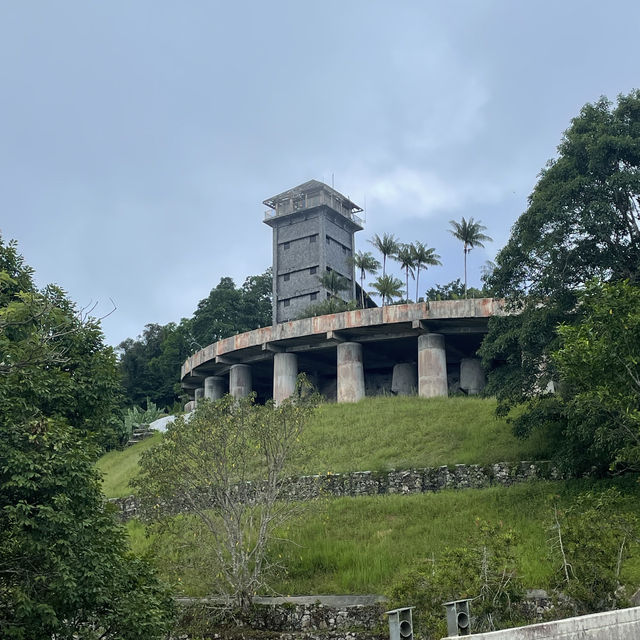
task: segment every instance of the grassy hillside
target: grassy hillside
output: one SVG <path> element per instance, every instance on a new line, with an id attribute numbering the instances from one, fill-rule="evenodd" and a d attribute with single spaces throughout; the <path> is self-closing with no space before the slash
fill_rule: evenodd
<path id="1" fill-rule="evenodd" d="M 552 517 L 548 497 L 556 493 L 566 505 L 579 493 L 589 490 L 599 492 L 615 484 L 625 497 L 624 509 L 637 512 L 640 488 L 636 478 L 628 477 L 617 481 L 578 480 L 563 482 L 540 482 L 479 490 L 453 491 L 405 496 L 384 496 L 336 499 L 315 502 L 283 532 L 291 541 L 278 543 L 272 550 L 272 560 L 285 561 L 288 571 L 272 584 L 276 591 L 286 595 L 307 594 L 386 593 L 393 582 L 419 560 L 437 558 L 444 548 L 464 545 L 469 538 L 478 518 L 514 529 L 517 535 L 517 554 L 525 585 L 532 588 L 547 586 L 555 567 L 549 559 Z M 202 554 L 202 533 L 195 523 L 181 518 L 179 541 L 166 536 L 146 538 L 143 526 L 134 521 L 128 525 L 134 548 L 139 551 L 150 549 L 166 577 L 188 595 L 203 595 L 207 593 L 211 570 Z M 640 582 L 640 560 L 632 557 L 623 567 L 623 580 L 635 589 Z"/>
<path id="2" fill-rule="evenodd" d="M 97 467 L 103 475 L 103 491 L 107 497 L 119 497 L 131 494 L 131 490 L 128 486 L 129 481 L 137 472 L 139 459 L 142 452 L 158 444 L 161 438 L 159 433 L 121 451 L 114 450 L 107 453 L 98 460 Z"/>
<path id="3" fill-rule="evenodd" d="M 303 453 L 294 464 L 294 473 L 318 473 L 434 466 L 461 463 L 487 464 L 491 462 L 546 458 L 548 453 L 539 440 L 520 441 L 513 436 L 507 423 L 495 417 L 495 400 L 461 397 L 425 399 L 414 397 L 373 397 L 354 404 L 326 404 L 319 407 L 304 436 Z M 98 462 L 99 469 L 105 474 L 104 491 L 110 498 L 129 494 L 128 482 L 135 474 L 140 453 L 158 442 L 159 435 L 122 451 L 110 452 Z"/>

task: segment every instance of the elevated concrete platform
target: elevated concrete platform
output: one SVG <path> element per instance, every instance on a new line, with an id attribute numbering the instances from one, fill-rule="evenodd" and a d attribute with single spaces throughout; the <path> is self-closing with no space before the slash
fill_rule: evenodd
<path id="1" fill-rule="evenodd" d="M 204 397 L 216 397 L 220 391 L 208 393 L 207 389 L 214 389 L 214 380 L 205 383 L 206 378 L 231 379 L 234 393 L 242 395 L 251 387 L 262 400 L 273 396 L 277 403 L 291 391 L 290 377 L 304 371 L 323 394 L 339 401 L 355 401 L 364 394 L 393 393 L 410 393 L 417 388 L 422 396 L 445 395 L 447 388 L 457 391 L 460 387 L 460 368 L 463 361 L 467 361 L 463 368 L 470 392 L 478 392 L 482 386 L 480 368 L 469 366 L 487 330 L 488 318 L 503 313 L 502 301 L 488 298 L 397 305 L 333 314 L 287 322 L 236 335 L 210 345 L 192 355 L 181 367 L 181 386 L 197 399 L 202 393 L 195 394 L 196 389 L 204 389 Z M 288 358 L 285 366 L 278 364 L 274 375 L 274 356 L 281 353 L 295 354 L 296 358 Z M 415 366 L 418 380 L 407 380 L 408 365 Z M 340 398 L 339 388 L 349 389 L 348 397 Z M 338 383 L 339 371 L 350 377 Z M 436 335 L 441 337 L 417 340 L 424 335 Z M 394 384 L 394 368 L 397 364 L 405 367 L 397 370 Z M 356 346 L 337 348 L 348 342 Z M 237 365 L 249 365 L 250 369 L 242 368 Z"/>

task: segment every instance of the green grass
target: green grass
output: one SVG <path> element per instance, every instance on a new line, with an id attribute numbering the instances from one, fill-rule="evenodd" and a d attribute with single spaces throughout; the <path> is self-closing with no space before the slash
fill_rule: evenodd
<path id="1" fill-rule="evenodd" d="M 116 450 L 110 451 L 99 459 L 96 466 L 103 475 L 103 491 L 107 497 L 119 497 L 129 495 L 133 492 L 128 486 L 129 481 L 137 474 L 140 455 L 145 451 L 159 443 L 162 436 L 158 433 L 120 451 Z"/>
<path id="2" fill-rule="evenodd" d="M 460 463 L 488 464 L 493 462 L 542 459 L 549 456 L 540 439 L 518 440 L 512 434 L 506 421 L 495 418 L 495 400 L 460 397 L 425 399 L 414 397 L 372 397 L 355 404 L 326 404 L 319 407 L 304 436 L 303 452 L 293 465 L 292 473 L 323 473 L 435 466 Z M 135 475 L 140 452 L 157 443 L 159 435 L 123 450 L 110 452 L 99 461 L 98 466 L 105 475 L 104 491 L 110 498 L 129 494 L 128 481 Z"/>
<path id="3" fill-rule="evenodd" d="M 354 404 L 325 404 L 319 408 L 304 437 L 305 452 L 297 465 L 300 472 L 317 473 L 437 466 L 460 463 L 476 464 L 544 458 L 548 453 L 537 439 L 522 441 L 514 437 L 506 421 L 495 417 L 495 400 L 469 397 L 436 398 L 426 399 L 415 397 L 373 397 Z"/>
<path id="4" fill-rule="evenodd" d="M 494 523 L 500 522 L 516 531 L 519 564 L 524 582 L 529 588 L 545 588 L 552 576 L 553 566 L 548 556 L 551 520 L 549 496 L 557 493 L 566 505 L 578 494 L 587 490 L 602 491 L 615 484 L 624 496 L 624 508 L 637 513 L 640 488 L 636 478 L 629 477 L 616 481 L 575 480 L 564 482 L 539 482 L 479 490 L 451 491 L 429 494 L 333 499 L 310 503 L 307 511 L 279 533 L 292 541 L 277 543 L 270 551 L 274 560 L 285 562 L 288 572 L 273 584 L 276 591 L 286 595 L 308 594 L 385 593 L 397 577 L 404 573 L 420 559 L 437 558 L 444 548 L 465 545 L 476 525 L 476 517 Z M 191 534 L 180 541 L 185 553 L 180 559 L 181 571 L 167 570 L 167 566 L 176 561 L 176 544 L 155 537 L 154 558 L 165 571 L 165 577 L 180 586 L 187 595 L 206 595 L 208 591 L 207 579 L 210 574 L 201 555 L 203 544 Z M 128 526 L 134 549 L 144 551 L 151 543 L 140 524 L 132 521 Z M 623 567 L 623 580 L 635 588 L 640 582 L 640 560 L 632 557 Z"/>

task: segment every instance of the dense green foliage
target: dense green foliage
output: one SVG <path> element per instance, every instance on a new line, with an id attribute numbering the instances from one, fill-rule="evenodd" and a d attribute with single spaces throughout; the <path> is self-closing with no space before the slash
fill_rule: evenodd
<path id="1" fill-rule="evenodd" d="M 595 466 L 600 469 L 614 468 L 623 469 L 630 465 L 636 468 L 640 465 L 640 287 L 624 282 L 605 284 L 591 282 L 579 296 L 579 320 L 573 325 L 566 324 L 559 327 L 560 345 L 553 357 L 562 381 L 558 395 L 554 400 L 559 415 L 554 424 L 555 428 L 561 427 L 561 438 L 569 452 L 567 456 L 578 470 Z"/>
<path id="2" fill-rule="evenodd" d="M 131 639 L 157 638 L 167 629 L 169 601 L 147 565 L 128 553 L 125 535 L 105 506 L 94 464 L 98 449 L 91 441 L 107 445 L 117 438 L 112 418 L 117 415 L 117 374 L 114 352 L 103 345 L 99 323 L 78 313 L 59 288 L 50 286 L 41 291 L 34 289 L 29 268 L 25 266 L 14 245 L 0 243 L 0 626 L 3 638 L 30 640 L 34 638 Z"/>
<path id="3" fill-rule="evenodd" d="M 463 282 L 459 278 L 443 285 L 437 284 L 429 289 L 425 293 L 425 301 L 455 300 L 462 299 L 466 296 L 468 298 L 476 298 L 491 297 L 491 293 L 485 288 L 479 289 L 472 287 L 465 289 Z"/>
<path id="4" fill-rule="evenodd" d="M 105 346 L 99 322 L 78 310 L 59 287 L 51 285 L 39 292 L 32 281 L 32 269 L 25 264 L 14 243 L 4 244 L 0 238 L 0 397 L 0 408 L 5 421 L 29 419 L 37 420 L 41 416 L 61 418 L 81 435 L 92 435 L 102 447 L 114 446 L 122 438 L 122 422 L 120 412 L 120 390 L 115 356 L 112 349 Z"/>
<path id="5" fill-rule="evenodd" d="M 549 410 L 537 400 L 551 379 L 558 379 L 551 353 L 559 347 L 557 325 L 575 323 L 579 292 L 594 278 L 608 282 L 628 279 L 632 284 L 637 281 L 640 269 L 640 91 L 619 97 L 615 106 L 604 98 L 585 106 L 566 131 L 558 148 L 558 157 L 548 163 L 530 197 L 528 209 L 515 223 L 509 241 L 496 257 L 496 267 L 487 281 L 495 295 L 507 298 L 509 306 L 517 315 L 492 318 L 481 352 L 485 365 L 491 370 L 487 391 L 497 395 L 505 414 L 514 404 L 532 401 L 531 411 L 525 411 L 516 427 L 526 432 L 535 418 L 533 412 L 543 415 Z"/>
<path id="6" fill-rule="evenodd" d="M 190 354 L 220 339 L 271 324 L 271 306 L 272 284 L 270 268 L 262 275 L 248 277 L 240 288 L 236 287 L 232 279 L 224 276 L 207 297 L 199 302 L 192 318 L 181 320 L 179 324 L 171 323 L 164 325 L 148 324 L 137 339 L 128 339 L 119 344 L 120 358 L 119 365 L 128 406 L 145 406 L 148 399 L 163 409 L 173 407 L 180 398 L 179 374 L 181 365 Z"/>
<path id="7" fill-rule="evenodd" d="M 180 368 L 184 361 L 195 349 L 189 321 L 183 319 L 179 324 L 170 323 L 166 325 L 148 324 L 141 335 L 136 340 L 129 338 L 117 346 L 120 353 L 119 366 L 127 404 L 132 407 L 145 407 L 148 400 L 161 407 L 172 407 L 179 397 L 179 376 Z"/>

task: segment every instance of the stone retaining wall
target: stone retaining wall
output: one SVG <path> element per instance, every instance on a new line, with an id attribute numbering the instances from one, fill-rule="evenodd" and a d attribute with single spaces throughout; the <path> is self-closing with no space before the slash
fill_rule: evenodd
<path id="1" fill-rule="evenodd" d="M 354 497 L 393 494 L 405 495 L 449 489 L 475 489 L 493 486 L 505 486 L 537 479 L 558 479 L 560 475 L 555 467 L 549 462 L 503 462 L 485 466 L 460 464 L 450 467 L 382 471 L 378 472 L 369 471 L 296 477 L 287 479 L 283 488 L 283 498 L 290 500 L 308 500 L 321 497 Z M 126 521 L 139 515 L 140 509 L 135 495 L 109 500 L 117 507 L 120 519 Z M 251 484 L 236 488 L 243 493 L 246 499 L 250 500 L 254 490 Z M 175 503 L 175 513 L 188 511 L 187 505 Z"/>
<path id="2" fill-rule="evenodd" d="M 315 596 L 288 598 L 261 598 L 262 602 L 253 603 L 251 616 L 242 627 L 237 626 L 212 599 L 177 599 L 183 610 L 183 621 L 196 620 L 200 625 L 199 630 L 221 640 L 250 640 L 254 638 L 264 640 L 266 635 L 278 640 L 388 640 L 388 619 L 384 613 L 388 607 L 382 596 Z M 542 620 L 554 606 L 546 592 L 539 590 L 529 591 L 521 605 L 532 619 Z M 192 637 L 186 632 L 178 637 L 184 640 Z"/>

